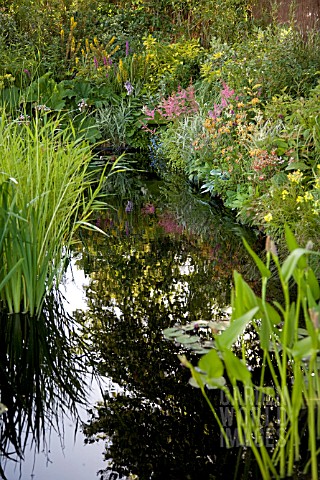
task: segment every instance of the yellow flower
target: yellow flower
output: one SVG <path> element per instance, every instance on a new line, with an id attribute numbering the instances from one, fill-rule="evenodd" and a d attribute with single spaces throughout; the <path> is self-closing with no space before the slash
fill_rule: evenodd
<path id="1" fill-rule="evenodd" d="M 311 192 L 309 192 L 309 191 L 305 193 L 304 198 L 306 201 L 311 200 L 313 200 L 313 196 Z"/>
<path id="2" fill-rule="evenodd" d="M 260 100 L 256 97 L 252 98 L 252 100 L 248 103 L 252 103 L 250 104 L 254 105 L 260 102 Z"/>
<path id="3" fill-rule="evenodd" d="M 264 220 L 269 223 L 269 221 L 270 223 L 273 217 L 271 213 L 269 212 L 268 214 L 264 216 Z"/>
<path id="4" fill-rule="evenodd" d="M 303 177 L 303 173 L 299 170 L 297 170 L 292 173 L 289 173 L 288 175 L 288 179 L 293 183 L 300 183 L 300 182 Z"/>
<path id="5" fill-rule="evenodd" d="M 305 199 L 301 196 L 297 196 L 296 201 L 298 203 L 302 203 L 304 200 Z"/>
<path id="6" fill-rule="evenodd" d="M 287 196 L 288 194 L 289 196 L 289 194 L 288 190 L 284 189 L 282 192 L 282 196 L 283 200 L 285 200 Z"/>

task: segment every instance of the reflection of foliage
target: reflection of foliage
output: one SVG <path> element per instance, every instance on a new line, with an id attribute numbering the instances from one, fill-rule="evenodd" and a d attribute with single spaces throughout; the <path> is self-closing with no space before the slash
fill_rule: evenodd
<path id="1" fill-rule="evenodd" d="M 163 479 L 208 479 L 217 470 L 215 449 L 220 448 L 220 437 L 213 421 L 207 421 L 203 399 L 195 394 L 187 383 L 186 372 L 179 364 L 176 354 L 185 350 L 164 339 L 162 330 L 180 323 L 224 318 L 224 307 L 229 304 L 232 272 L 240 244 L 226 241 L 218 245 L 218 231 L 210 237 L 209 229 L 202 238 L 186 229 L 165 234 L 159 223 L 165 213 L 164 204 L 154 209 L 144 207 L 142 214 L 133 208 L 126 212 L 124 208 L 113 215 L 111 211 L 99 218 L 99 226 L 106 230 L 110 237 L 99 238 L 92 232 L 87 232 L 87 254 L 82 260 L 91 272 L 91 281 L 87 289 L 88 310 L 83 318 L 83 311 L 78 314 L 82 319 L 84 334 L 92 350 L 100 374 L 109 377 L 123 389 L 115 395 L 105 392 L 105 404 L 96 409 L 89 424 L 83 427 L 89 442 L 97 440 L 103 433 L 113 441 L 106 445 L 106 458 L 111 458 L 117 470 L 138 474 L 140 480 L 152 478 Z M 233 475 L 238 450 L 223 452 L 224 459 L 219 458 L 219 471 Z M 212 394 L 212 402 L 219 403 L 219 396 Z M 246 256 L 240 269 L 248 268 Z M 223 223 L 220 216 L 220 228 L 223 232 Z"/>
<path id="2" fill-rule="evenodd" d="M 61 307 L 61 301 L 47 299 L 44 311 L 36 320 L 25 314 L 6 315 L 2 314 L 0 318 L 0 388 L 1 400 L 7 408 L 0 418 L 0 451 L 1 457 L 23 458 L 26 445 L 30 438 L 38 449 L 44 439 L 45 429 L 51 426 L 59 428 L 58 417 L 60 423 L 64 413 L 68 413 L 77 418 L 76 402 L 83 402 L 85 398 L 84 385 L 82 378 L 84 369 L 80 360 L 75 353 L 75 348 L 79 346 L 79 341 Z M 4 474 L 0 467 L 0 477 Z"/>

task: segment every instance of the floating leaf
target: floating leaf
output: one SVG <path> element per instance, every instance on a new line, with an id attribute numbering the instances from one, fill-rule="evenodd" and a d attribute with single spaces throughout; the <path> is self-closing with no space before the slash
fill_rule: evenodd
<path id="1" fill-rule="evenodd" d="M 181 329 L 175 328 L 177 327 L 171 327 L 173 328 L 168 328 L 162 331 L 163 335 L 166 337 L 172 338 L 177 336 L 181 334 Z"/>
<path id="2" fill-rule="evenodd" d="M 197 343 L 199 342 L 199 338 L 195 336 L 183 335 L 179 335 L 181 336 L 176 337 L 176 342 L 183 344 L 188 344 Z"/>
<path id="3" fill-rule="evenodd" d="M 207 379 L 207 380 L 206 384 L 209 389 L 214 389 L 223 387 L 226 383 L 226 381 L 224 377 L 222 376 L 218 378 L 213 378 Z"/>
<path id="4" fill-rule="evenodd" d="M 209 322 L 208 325 L 213 332 L 226 330 L 230 324 L 229 320 L 228 322 L 224 321 L 226 322 Z"/>
<path id="5" fill-rule="evenodd" d="M 206 354 L 208 353 L 208 349 L 199 347 L 199 346 L 195 344 L 191 344 L 190 347 L 194 353 L 199 354 Z"/>
<path id="6" fill-rule="evenodd" d="M 192 386 L 196 388 L 200 388 L 197 382 L 194 377 L 192 377 L 190 378 L 188 383 Z"/>
<path id="7" fill-rule="evenodd" d="M 194 328 L 194 324 L 188 324 L 183 326 L 182 325 L 181 330 L 186 332 L 189 331 L 193 331 L 195 327 Z"/>
<path id="8" fill-rule="evenodd" d="M 201 344 L 202 347 L 205 348 L 214 348 L 215 344 L 213 341 L 206 340 L 208 341 L 203 341 Z"/>

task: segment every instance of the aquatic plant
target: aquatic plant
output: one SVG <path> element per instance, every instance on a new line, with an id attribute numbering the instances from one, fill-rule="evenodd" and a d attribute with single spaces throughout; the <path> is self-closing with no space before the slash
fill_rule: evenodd
<path id="1" fill-rule="evenodd" d="M 244 241 L 246 247 L 256 263 L 262 277 L 261 296 L 256 295 L 240 274 L 234 272 L 234 286 L 231 321 L 230 325 L 223 333 L 214 335 L 215 348 L 201 358 L 196 368 L 183 356 L 179 359 L 192 371 L 192 383 L 200 387 L 220 428 L 225 444 L 230 447 L 233 440 L 230 436 L 224 420 L 208 398 L 206 387 L 222 390 L 227 402 L 228 407 L 233 409 L 237 430 L 237 442 L 251 448 L 259 467 L 263 479 L 289 477 L 293 475 L 295 467 L 300 460 L 304 444 L 308 445 L 309 457 L 303 465 L 306 474 L 311 468 L 311 475 L 314 480 L 318 478 L 318 456 L 320 452 L 317 443 L 320 436 L 320 413 L 319 408 L 320 388 L 318 354 L 320 347 L 319 322 L 320 314 L 320 286 L 313 271 L 308 265 L 308 256 L 320 254 L 308 248 L 299 248 L 290 228 L 286 227 L 286 239 L 290 254 L 281 265 L 274 244 L 268 236 L 266 248 L 266 264 L 252 251 L 248 244 Z M 258 339 L 261 358 L 258 376 L 250 371 L 244 333 L 250 324 Z M 278 421 L 275 444 L 270 448 L 267 443 L 271 427 L 264 415 L 264 400 L 267 396 L 270 400 L 273 408 L 279 412 Z M 283 301 L 268 302 L 268 282 L 271 277 L 271 260 L 274 264 L 280 281 Z M 304 414 L 307 418 L 306 427 L 301 428 Z M 295 298 L 293 298 L 293 280 L 295 284 Z M 239 351 L 235 351 L 236 343 Z"/>
<path id="2" fill-rule="evenodd" d="M 1 143 L 0 148 L 0 256 L 2 265 L 0 271 L 0 293 L 2 306 L 11 313 L 28 312 L 32 316 L 40 312 L 45 295 L 55 286 L 59 284 L 67 251 L 74 238 L 74 234 L 81 224 L 85 225 L 96 200 L 100 185 L 93 172 L 89 173 L 88 169 L 92 156 L 90 145 L 76 138 L 74 129 L 65 123 L 65 119 L 52 120 L 47 118 L 42 122 L 38 116 L 29 122 L 10 121 L 3 115 L 0 124 Z"/>

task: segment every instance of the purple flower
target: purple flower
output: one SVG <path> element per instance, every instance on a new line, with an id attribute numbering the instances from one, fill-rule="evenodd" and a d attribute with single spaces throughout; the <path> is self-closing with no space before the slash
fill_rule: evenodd
<path id="1" fill-rule="evenodd" d="M 96 57 L 94 57 L 94 60 L 95 68 L 98 69 L 99 63 L 98 65 L 98 61 Z"/>
<path id="2" fill-rule="evenodd" d="M 127 91 L 127 95 L 131 95 L 133 92 L 134 88 L 130 82 L 128 81 L 127 80 L 124 84 L 124 88 L 125 87 Z"/>
<path id="3" fill-rule="evenodd" d="M 31 75 L 31 74 L 29 70 L 28 69 L 24 69 L 23 71 L 30 79 Z"/>
<path id="4" fill-rule="evenodd" d="M 129 49 L 130 51 L 129 47 L 129 43 L 130 42 L 126 41 L 125 48 L 125 56 L 128 56 L 129 54 Z"/>
<path id="5" fill-rule="evenodd" d="M 126 213 L 130 213 L 133 209 L 133 203 L 130 199 L 127 203 L 126 208 L 125 206 L 125 211 Z"/>

